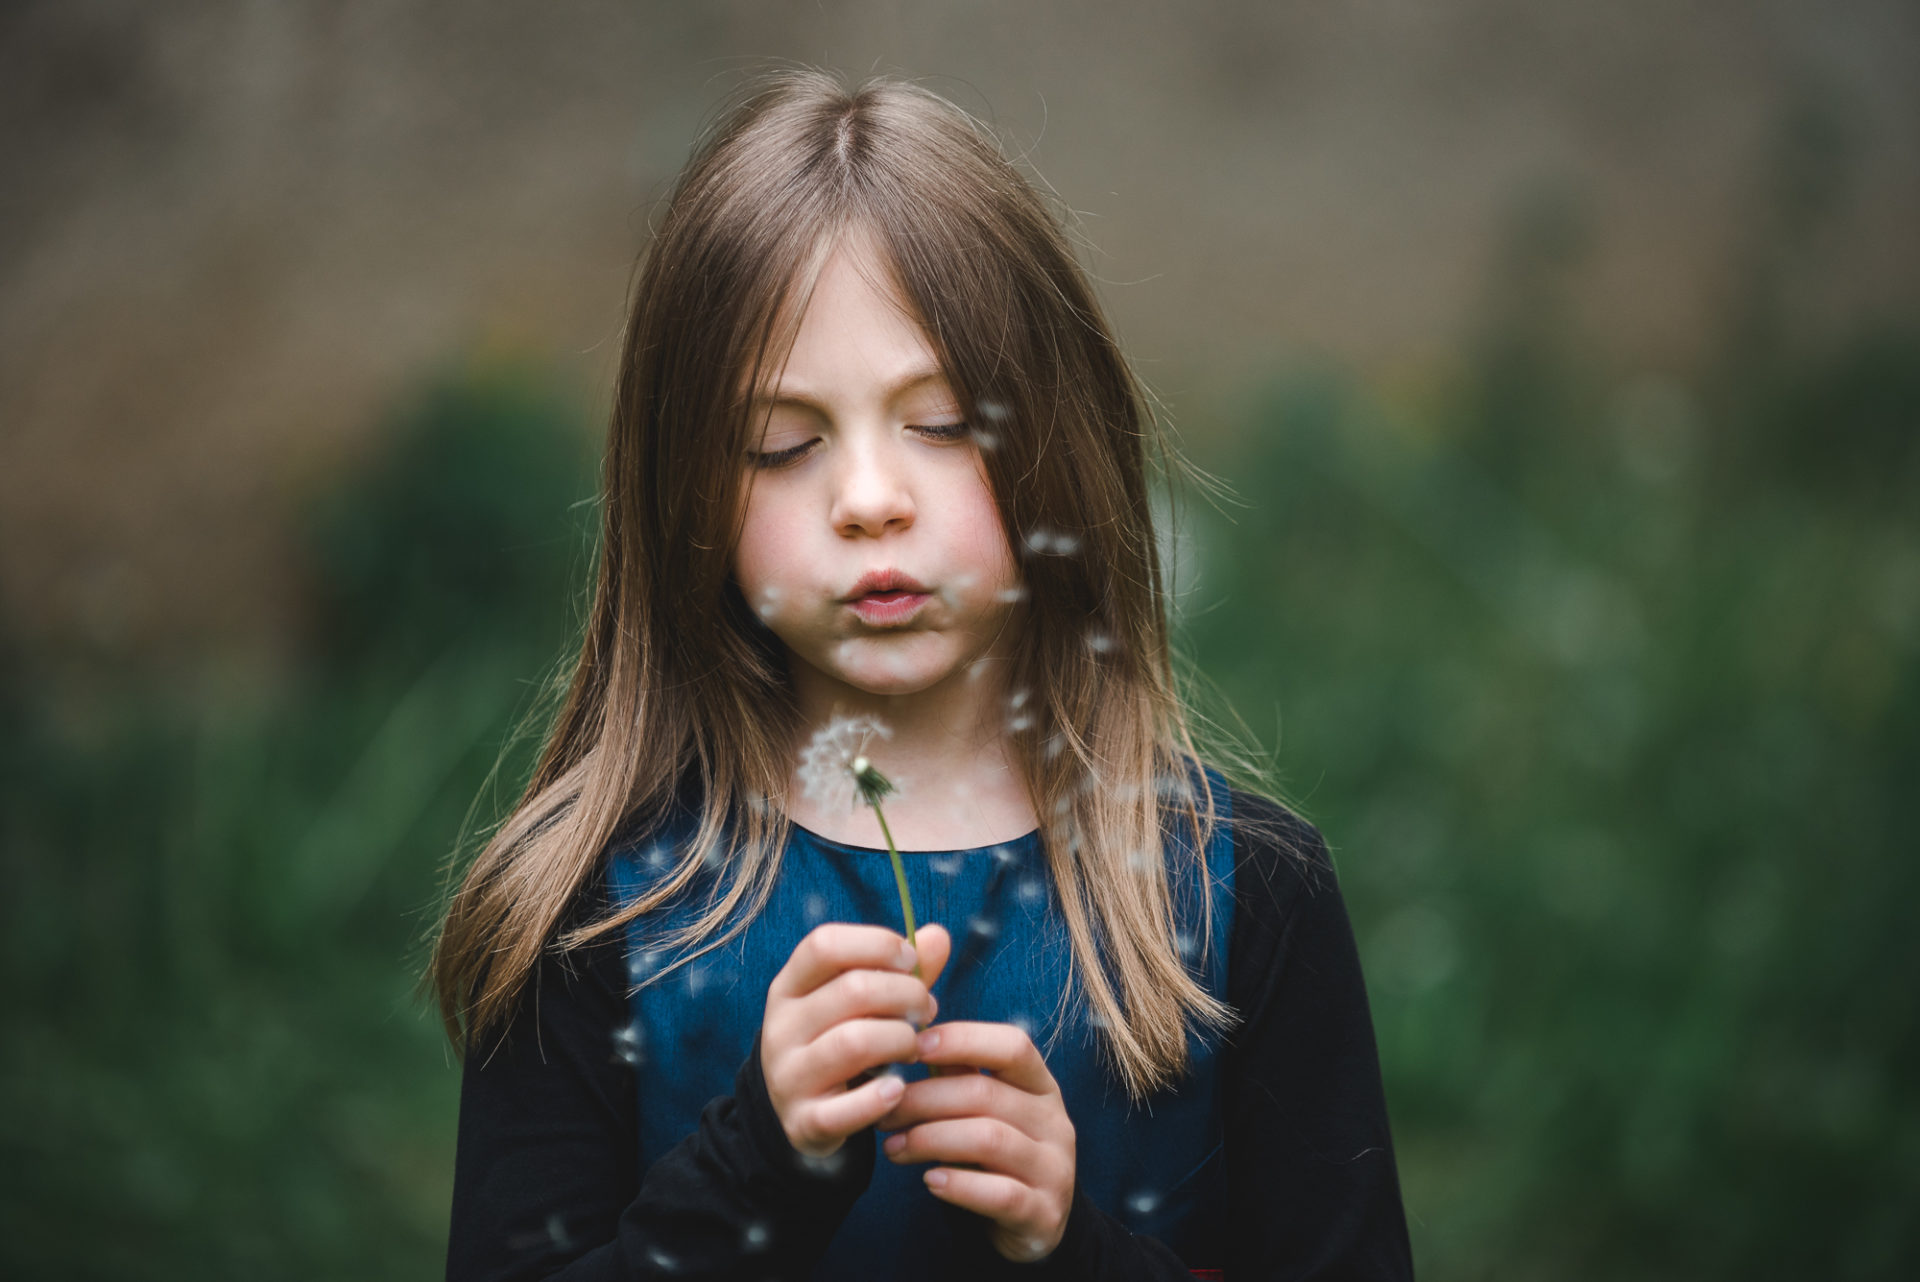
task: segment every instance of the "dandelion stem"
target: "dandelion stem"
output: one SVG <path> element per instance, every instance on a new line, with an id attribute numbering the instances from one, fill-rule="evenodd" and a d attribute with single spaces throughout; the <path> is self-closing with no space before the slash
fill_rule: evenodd
<path id="1" fill-rule="evenodd" d="M 890 858 L 901 903 L 908 941 L 917 954 L 916 922 L 902 862 L 879 801 L 875 799 L 870 803 L 882 830 Z M 916 978 L 924 978 L 917 959 L 912 971 Z"/>

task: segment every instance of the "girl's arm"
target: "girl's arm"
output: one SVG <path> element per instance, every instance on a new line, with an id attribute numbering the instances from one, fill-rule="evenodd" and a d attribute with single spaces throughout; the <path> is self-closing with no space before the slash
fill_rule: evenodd
<path id="1" fill-rule="evenodd" d="M 621 942 L 617 933 L 564 959 L 544 958 L 511 1026 L 496 1046 L 470 1050 L 464 1069 L 447 1274 L 450 1280 L 484 1279 L 804 1276 L 869 1181 L 873 1163 L 872 1145 L 848 1145 L 844 1162 L 807 1167 L 789 1145 L 765 1090 L 757 1042 L 736 1078 L 733 1095 L 718 1097 L 704 1111 L 697 1132 L 639 1173 L 636 1082 L 616 1033 L 629 1024 Z M 582 900 L 594 914 L 605 910 L 604 888 L 596 886 Z"/>
<path id="2" fill-rule="evenodd" d="M 1223 1058 L 1230 1223 L 1226 1276 L 1233 1279 L 1412 1279 L 1412 1267 L 1374 1035 L 1357 949 L 1325 843 L 1315 828 L 1262 798 L 1234 792 L 1234 814 L 1253 821 L 1236 823 L 1235 925 L 1230 953 L 1229 999 L 1246 1021 L 1230 1038 Z"/>

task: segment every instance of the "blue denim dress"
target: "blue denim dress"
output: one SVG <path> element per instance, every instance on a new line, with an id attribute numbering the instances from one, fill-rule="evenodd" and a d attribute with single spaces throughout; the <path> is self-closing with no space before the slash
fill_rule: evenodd
<path id="1" fill-rule="evenodd" d="M 934 987 L 941 1020 L 1012 1022 L 1028 1030 L 1056 1080 L 1076 1133 L 1079 1189 L 1129 1230 L 1159 1238 L 1192 1266 L 1217 1266 L 1224 1239 L 1225 1177 L 1217 1037 L 1187 1032 L 1193 1072 L 1179 1085 L 1135 1106 L 1102 1067 L 1039 837 L 1033 834 L 998 846 L 901 855 L 918 920 L 945 925 L 953 938 L 953 954 Z M 801 939 L 820 922 L 843 921 L 902 927 L 897 889 L 887 851 L 844 845 L 794 827 L 766 908 L 741 935 L 663 979 L 639 988 L 631 999 L 639 1113 L 641 1170 L 695 1131 L 701 1111 L 713 1096 L 728 1093 L 761 1025 L 768 986 Z M 867 1190 L 837 1232 L 815 1278 L 910 1278 L 957 1251 L 950 1235 L 971 1228 L 923 1186 L 924 1164 L 896 1165 L 881 1156 Z M 1193 859 L 1168 860 L 1188 969 L 1216 999 L 1226 1000 L 1229 938 L 1233 916 L 1233 863 L 1226 785 L 1208 769 L 1218 821 L 1206 855 L 1206 885 Z M 675 864 L 674 844 L 690 829 L 669 829 L 613 856 L 611 880 L 620 903 L 629 903 Z M 637 984 L 672 961 L 656 942 L 665 929 L 692 918 L 696 905 L 685 896 L 630 926 L 627 941 L 630 980 Z M 1201 956 L 1198 904 L 1212 894 L 1212 943 Z M 927 1075 L 924 1065 L 904 1069 L 908 1081 Z M 1171 824 L 1167 841 L 1186 850 Z"/>

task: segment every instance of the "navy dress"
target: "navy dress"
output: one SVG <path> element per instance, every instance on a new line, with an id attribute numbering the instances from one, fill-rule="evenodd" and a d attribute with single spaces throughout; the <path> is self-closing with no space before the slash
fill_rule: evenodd
<path id="1" fill-rule="evenodd" d="M 1221 1249 L 1226 1201 L 1218 1038 L 1187 1033 L 1193 1071 L 1179 1085 L 1136 1105 L 1102 1067 L 1087 1004 L 1078 998 L 1068 937 L 1037 833 L 1007 843 L 974 849 L 901 854 L 917 918 L 945 925 L 954 940 L 952 956 L 933 988 L 941 1019 L 1013 1023 L 1028 1030 L 1056 1080 L 1076 1133 L 1079 1190 L 1128 1230 L 1156 1237 L 1192 1265 L 1214 1265 Z M 847 846 L 794 827 L 766 907 L 740 936 L 648 984 L 675 960 L 657 941 L 693 916 L 710 883 L 631 924 L 626 942 L 632 1023 L 616 1040 L 636 1072 L 641 1171 L 690 1135 L 712 1098 L 733 1091 L 736 1071 L 755 1047 L 769 985 L 804 935 L 827 920 L 903 927 L 891 863 L 886 850 Z M 877 1161 L 870 1184 L 834 1237 L 814 1276 L 839 1279 L 907 1277 L 966 1248 L 953 1237 L 968 1227 L 923 1186 L 925 1165 Z M 1188 971 L 1217 999 L 1226 1000 L 1234 867 L 1227 786 L 1208 770 L 1218 820 L 1201 869 L 1174 825 L 1166 833 L 1177 855 L 1167 862 Z M 609 880 L 618 903 L 630 903 L 673 867 L 689 828 L 681 824 L 614 855 Z M 1212 896 L 1212 939 L 1201 946 L 1201 896 Z M 925 1065 L 901 1068 L 908 1081 L 927 1075 Z"/>

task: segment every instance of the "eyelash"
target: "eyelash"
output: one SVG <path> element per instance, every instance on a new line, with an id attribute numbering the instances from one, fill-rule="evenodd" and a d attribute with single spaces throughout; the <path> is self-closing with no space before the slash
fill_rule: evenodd
<path id="1" fill-rule="evenodd" d="M 799 463 L 818 442 L 816 438 L 784 450 L 769 452 L 748 451 L 748 460 L 755 468 L 763 470 L 776 470 Z M 948 424 L 909 425 L 913 430 L 918 431 L 939 442 L 957 441 L 970 434 L 971 424 L 964 422 Z"/>

